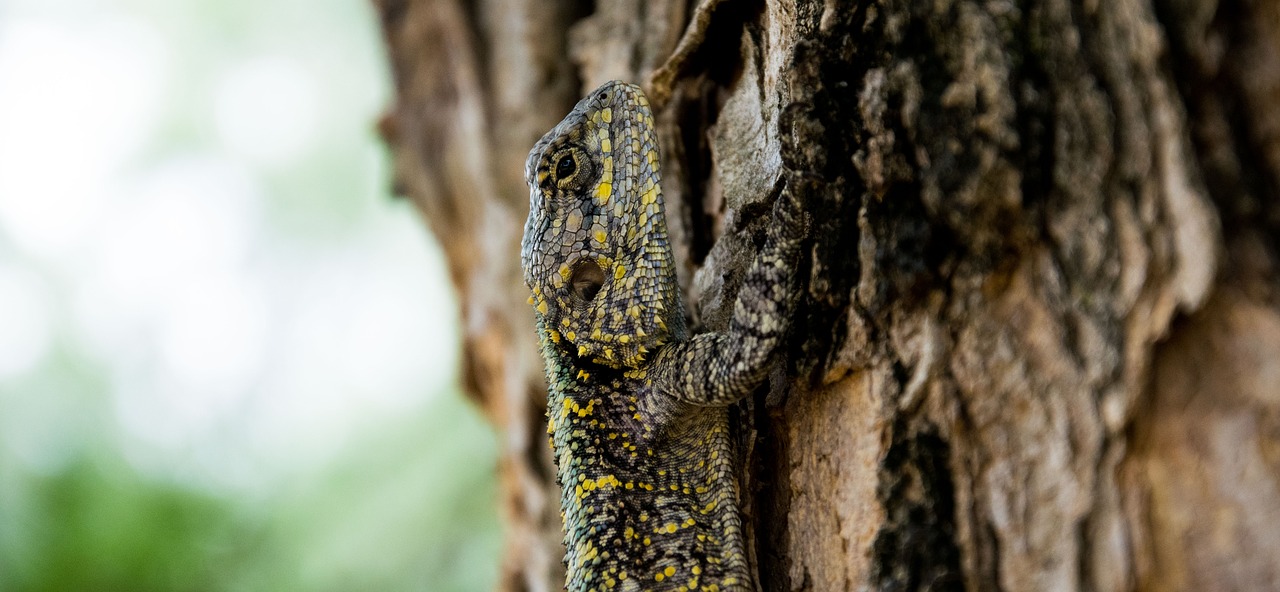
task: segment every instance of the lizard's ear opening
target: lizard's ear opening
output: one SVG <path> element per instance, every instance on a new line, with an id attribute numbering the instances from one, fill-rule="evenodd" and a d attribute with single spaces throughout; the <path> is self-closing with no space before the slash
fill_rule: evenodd
<path id="1" fill-rule="evenodd" d="M 600 290 L 604 282 L 604 273 L 600 266 L 594 260 L 584 259 L 575 266 L 570 277 L 571 292 L 582 302 L 591 302 Z"/>

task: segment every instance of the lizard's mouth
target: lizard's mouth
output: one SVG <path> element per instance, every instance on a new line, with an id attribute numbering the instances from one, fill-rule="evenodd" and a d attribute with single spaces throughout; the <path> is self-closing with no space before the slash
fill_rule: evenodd
<path id="1" fill-rule="evenodd" d="M 573 269 L 570 279 L 571 292 L 582 302 L 590 302 L 599 292 L 604 282 L 605 277 L 602 269 L 593 259 L 583 259 Z"/>

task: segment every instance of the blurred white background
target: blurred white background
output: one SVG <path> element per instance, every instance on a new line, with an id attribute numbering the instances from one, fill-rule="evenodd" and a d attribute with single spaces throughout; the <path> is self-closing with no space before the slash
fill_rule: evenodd
<path id="1" fill-rule="evenodd" d="M 0 6 L 0 508 L 0 589 L 40 589 L 42 558 L 72 552 L 41 541 L 41 499 L 79 470 L 90 483 L 124 481 L 136 488 L 163 487 L 208 499 L 229 516 L 246 516 L 253 532 L 289 532 L 262 553 L 294 562 L 272 569 L 248 561 L 233 581 L 315 589 L 377 581 L 396 589 L 444 589 L 449 576 L 459 589 L 485 589 L 492 578 L 496 523 L 477 505 L 481 525 L 405 521 L 404 511 L 455 514 L 450 503 L 488 503 L 492 496 L 493 438 L 456 392 L 457 309 L 436 247 L 408 203 L 389 197 L 386 157 L 372 125 L 391 94 L 373 9 L 363 1 L 10 0 Z M 480 575 L 438 574 L 418 556 L 434 545 L 467 551 Z M 87 499 L 90 514 L 124 504 L 148 521 L 146 503 Z M 425 541 L 451 532 L 478 532 L 473 551 L 453 540 Z M 343 474 L 371 466 L 386 466 L 353 482 Z M 358 520 L 344 513 L 358 508 L 376 512 Z M 292 507 L 294 519 L 266 516 Z M 145 573 L 126 576 L 146 590 Z M 197 589 L 237 588 L 214 583 Z"/>

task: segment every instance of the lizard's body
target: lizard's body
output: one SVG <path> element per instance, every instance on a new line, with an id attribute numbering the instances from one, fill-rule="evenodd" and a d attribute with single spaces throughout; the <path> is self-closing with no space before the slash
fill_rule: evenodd
<path id="1" fill-rule="evenodd" d="M 665 222 L 652 115 L 639 87 L 611 81 L 589 95 L 532 149 L 526 171 L 531 189 L 531 209 L 522 246 L 522 261 L 536 315 L 549 384 L 548 416 L 564 513 L 568 590 L 751 590 L 750 572 L 745 552 L 726 407 L 758 387 L 787 324 L 790 282 L 803 224 L 788 191 L 774 208 L 777 224 L 743 283 L 729 331 L 688 337 Z"/>

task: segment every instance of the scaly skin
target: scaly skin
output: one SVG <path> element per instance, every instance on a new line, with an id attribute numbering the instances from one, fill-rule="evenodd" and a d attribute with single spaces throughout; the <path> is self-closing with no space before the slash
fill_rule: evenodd
<path id="1" fill-rule="evenodd" d="M 743 281 L 728 332 L 688 336 L 666 227 L 653 116 L 639 87 L 614 81 L 591 93 L 533 147 L 525 168 L 532 198 L 522 246 L 522 263 L 536 317 L 549 384 L 548 421 L 562 493 L 568 590 L 752 590 L 750 570 L 746 556 L 726 408 L 759 387 L 788 324 L 792 272 L 806 224 L 789 190 L 778 199 L 767 243 Z"/>

